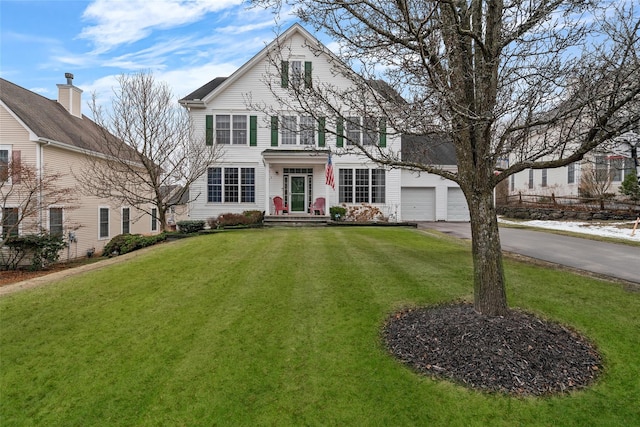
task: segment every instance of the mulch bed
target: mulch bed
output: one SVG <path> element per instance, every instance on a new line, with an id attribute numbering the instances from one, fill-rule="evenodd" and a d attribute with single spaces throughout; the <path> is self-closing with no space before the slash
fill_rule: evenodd
<path id="1" fill-rule="evenodd" d="M 575 332 L 561 325 L 540 319 L 530 314 L 512 310 L 506 317 L 491 317 L 478 314 L 471 304 L 454 304 L 407 310 L 390 317 L 383 328 L 383 338 L 386 346 L 393 355 L 420 373 L 435 377 L 448 379 L 474 389 L 520 396 L 536 396 L 567 392 L 585 387 L 594 381 L 603 368 L 601 358 L 593 345 Z"/>

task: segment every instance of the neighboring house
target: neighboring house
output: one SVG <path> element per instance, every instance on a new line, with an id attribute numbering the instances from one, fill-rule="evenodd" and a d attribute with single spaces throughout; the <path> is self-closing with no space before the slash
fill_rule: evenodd
<path id="1" fill-rule="evenodd" d="M 158 232 L 159 224 L 155 219 L 130 206 L 115 206 L 111 200 L 84 195 L 74 177 L 74 173 L 81 173 L 87 155 L 103 157 L 100 146 L 104 138 L 103 129 L 98 127 L 92 120 L 82 114 L 82 90 L 72 84 L 72 74 L 66 74 L 67 84 L 58 84 L 58 101 L 51 100 L 0 78 L 0 161 L 6 169 L 9 159 L 18 159 L 21 165 L 33 168 L 40 177 L 54 172 L 63 175 L 58 185 L 74 189 L 75 199 L 49 207 L 47 200 L 41 200 L 41 206 L 45 206 L 19 229 L 20 234 L 37 233 L 40 229 L 63 235 L 69 246 L 62 255 L 62 259 L 86 256 L 89 251 L 101 252 L 105 244 L 114 236 L 123 233 L 152 234 Z M 2 207 L 0 224 L 5 230 L 13 212 L 22 208 L 18 205 L 12 205 L 12 200 L 9 196 Z M 1 182 L 4 187 L 12 185 L 19 189 L 20 184 L 6 179 Z M 45 195 L 36 195 L 42 199 Z"/>
<path id="2" fill-rule="evenodd" d="M 174 230 L 176 229 L 176 224 L 180 221 L 189 220 L 188 202 L 190 198 L 189 188 L 184 192 L 180 192 L 184 187 L 177 185 L 168 186 L 162 187 L 161 190 L 165 203 L 170 206 L 167 212 L 167 225 Z"/>
<path id="3" fill-rule="evenodd" d="M 548 169 L 527 169 L 516 174 L 511 175 L 508 179 L 509 195 L 532 195 L 566 197 L 576 197 L 586 195 L 589 187 L 596 188 L 605 193 L 620 195 L 619 189 L 626 176 L 630 174 L 636 175 L 636 169 L 634 160 L 611 151 L 593 151 L 586 155 L 582 161 L 573 163 L 563 167 Z"/>
<path id="4" fill-rule="evenodd" d="M 344 88 L 350 87 L 351 82 L 333 69 L 340 61 L 327 50 L 319 51 L 320 42 L 298 24 L 294 24 L 229 77 L 217 77 L 179 101 L 188 110 L 195 126 L 203 131 L 206 143 L 225 145 L 222 158 L 208 169 L 208 173 L 190 186 L 190 195 L 194 200 L 189 207 L 190 219 L 207 219 L 225 213 L 238 213 L 248 210 L 260 210 L 269 215 L 276 214 L 273 198 L 282 198 L 290 214 L 312 214 L 310 207 L 317 198 L 325 198 L 327 208 L 337 205 L 354 206 L 366 204 L 376 207 L 392 220 L 443 220 L 455 218 L 448 215 L 448 197 L 459 198 L 460 193 L 445 190 L 457 186 L 434 175 L 424 174 L 418 176 L 395 169 L 384 169 L 360 154 L 347 150 L 348 141 L 352 138 L 361 140 L 363 144 L 397 153 L 402 151 L 402 140 L 387 128 L 384 118 L 364 117 L 349 117 L 346 122 L 329 117 L 318 120 L 282 108 L 272 90 L 282 90 L 282 96 L 286 95 L 288 84 L 309 85 L 325 81 Z M 378 132 L 363 132 L 351 123 L 365 124 L 367 120 L 377 120 L 380 125 Z M 333 169 L 335 188 L 327 184 L 325 172 L 330 157 Z M 274 63 L 274 51 L 283 57 L 279 68 Z M 258 110 L 248 106 L 251 99 L 251 104 L 265 106 Z"/>

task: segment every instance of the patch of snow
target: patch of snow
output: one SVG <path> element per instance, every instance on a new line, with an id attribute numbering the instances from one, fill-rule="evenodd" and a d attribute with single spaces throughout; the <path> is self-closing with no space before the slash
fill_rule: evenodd
<path id="1" fill-rule="evenodd" d="M 638 226 L 633 236 L 632 234 L 634 225 L 637 221 L 609 222 L 605 223 L 593 222 L 567 221 L 550 221 L 536 220 L 514 221 L 498 218 L 499 222 L 505 224 L 519 225 L 558 230 L 568 231 L 577 233 L 624 239 L 634 241 L 640 241 L 640 223 Z"/>

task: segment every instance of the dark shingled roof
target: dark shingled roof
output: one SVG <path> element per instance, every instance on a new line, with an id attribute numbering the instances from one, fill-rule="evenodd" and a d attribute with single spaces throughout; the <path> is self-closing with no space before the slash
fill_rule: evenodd
<path id="1" fill-rule="evenodd" d="M 103 153 L 102 146 L 105 142 L 105 131 L 85 115 L 79 118 L 71 114 L 58 102 L 44 97 L 21 87 L 4 79 L 0 78 L 0 98 L 12 112 L 18 116 L 22 122 L 40 138 L 66 144 L 80 149 Z M 115 137 L 109 134 L 110 139 L 116 141 Z"/>
<path id="2" fill-rule="evenodd" d="M 201 100 L 210 93 L 227 79 L 227 77 L 216 77 L 216 78 L 207 83 L 194 91 L 180 100 L 181 101 L 186 101 Z"/>
<path id="3" fill-rule="evenodd" d="M 402 135 L 401 140 L 402 160 L 415 163 L 420 163 L 430 165 L 457 165 L 457 158 L 454 145 L 451 141 L 451 138 L 443 134 L 423 135 Z"/>

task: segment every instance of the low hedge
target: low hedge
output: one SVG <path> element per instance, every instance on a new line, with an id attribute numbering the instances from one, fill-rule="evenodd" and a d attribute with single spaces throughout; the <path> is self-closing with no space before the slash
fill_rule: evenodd
<path id="1" fill-rule="evenodd" d="M 192 233 L 196 233 L 204 229 L 205 225 L 205 221 L 201 220 L 186 220 L 182 221 L 178 221 L 177 224 L 178 230 L 183 233 L 191 234 Z"/>
<path id="2" fill-rule="evenodd" d="M 130 252 L 146 247 L 151 246 L 162 241 L 166 240 L 166 233 L 161 233 L 157 235 L 145 236 L 138 234 L 121 234 L 114 237 L 103 249 L 103 256 L 121 255 Z"/>
<path id="3" fill-rule="evenodd" d="M 256 210 L 248 210 L 240 214 L 236 213 L 227 213 L 219 215 L 217 218 L 209 218 L 207 221 L 210 228 L 212 229 L 229 227 L 248 226 L 252 226 L 262 224 L 264 219 L 264 212 Z"/>

